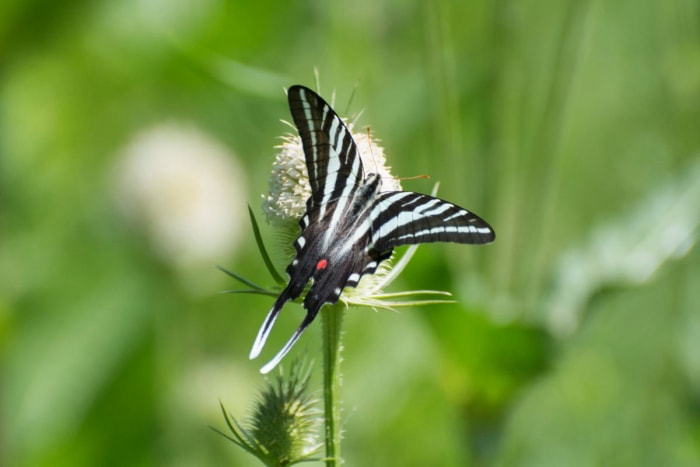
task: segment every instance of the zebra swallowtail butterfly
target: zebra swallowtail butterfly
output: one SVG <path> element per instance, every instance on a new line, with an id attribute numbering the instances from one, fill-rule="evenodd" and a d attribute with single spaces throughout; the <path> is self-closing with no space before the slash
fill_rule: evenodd
<path id="1" fill-rule="evenodd" d="M 391 256 L 394 246 L 434 242 L 453 242 L 469 244 L 484 244 L 494 241 L 495 234 L 492 228 L 478 216 L 452 203 L 423 194 L 401 191 L 380 192 L 381 176 L 372 173 L 365 175 L 358 150 L 349 130 L 327 102 L 310 89 L 296 84 L 288 89 L 288 102 L 293 119 L 302 141 L 312 194 L 306 202 L 306 211 L 300 221 L 301 233 L 294 243 L 296 256 L 286 270 L 291 280 L 274 303 L 259 331 L 250 354 L 251 360 L 259 355 L 279 313 L 286 303 L 300 296 L 310 281 L 311 285 L 303 301 L 306 315 L 301 324 L 279 353 L 260 370 L 264 374 L 274 368 L 293 346 L 324 304 L 336 303 L 345 287 L 355 287 L 363 275 L 374 273 L 381 262 Z"/>

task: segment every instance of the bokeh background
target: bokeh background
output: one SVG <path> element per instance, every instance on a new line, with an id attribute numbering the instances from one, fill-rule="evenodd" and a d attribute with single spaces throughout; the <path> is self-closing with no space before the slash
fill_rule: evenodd
<path id="1" fill-rule="evenodd" d="M 237 285 L 215 267 L 220 264 L 266 286 L 273 284 L 257 254 L 246 204 L 258 213 L 280 135 L 288 131 L 284 87 L 297 83 L 316 88 L 316 68 L 321 90 L 343 116 L 363 112 L 358 122 L 380 138 L 396 176 L 430 174 L 431 180 L 403 181 L 405 189 L 427 192 L 440 180 L 440 195 L 479 213 L 497 229 L 497 243 L 484 247 L 424 245 L 392 290 L 432 289 L 452 291 L 458 303 L 392 312 L 358 309 L 347 313 L 344 359 L 344 456 L 349 466 L 587 466 L 700 465 L 700 253 L 695 245 L 700 219 L 700 3 L 694 0 L 439 1 L 423 2 L 390 1 L 84 0 L 69 2 L 4 0 L 0 9 L 0 464 L 10 466 L 257 465 L 255 460 L 208 428 L 225 429 L 218 402 L 244 421 L 264 379 L 257 371 L 298 325 L 303 310 L 290 305 L 280 318 L 262 360 L 247 361 L 253 338 L 272 301 L 268 297 L 219 294 Z M 317 325 L 308 331 L 294 353 L 320 357 Z M 275 252 L 276 233 L 263 225 L 263 235 Z"/>

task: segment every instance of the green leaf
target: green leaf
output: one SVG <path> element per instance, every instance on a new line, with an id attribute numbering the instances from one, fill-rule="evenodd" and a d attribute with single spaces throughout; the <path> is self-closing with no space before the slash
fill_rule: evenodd
<path id="1" fill-rule="evenodd" d="M 221 293 L 234 294 L 245 294 L 243 293 L 253 294 L 264 295 L 269 296 L 276 297 L 280 294 L 277 292 L 270 291 L 264 290 L 260 290 L 254 289 L 256 290 L 226 290 L 219 292 Z"/>
<path id="2" fill-rule="evenodd" d="M 273 265 L 264 245 L 256 219 L 252 209 L 249 205 L 248 208 L 252 225 L 257 245 L 267 268 L 273 278 L 277 284 L 282 285 L 286 282 L 276 270 Z"/>
<path id="3" fill-rule="evenodd" d="M 239 281 L 257 291 L 267 292 L 267 290 L 260 286 L 229 270 L 219 265 L 216 267 L 223 272 Z"/>

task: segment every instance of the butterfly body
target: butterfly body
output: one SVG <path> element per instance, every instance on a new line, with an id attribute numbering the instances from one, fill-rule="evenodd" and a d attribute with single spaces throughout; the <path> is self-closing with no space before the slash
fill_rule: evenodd
<path id="1" fill-rule="evenodd" d="M 327 103 L 309 88 L 293 85 L 288 92 L 290 110 L 302 140 L 311 189 L 306 211 L 300 221 L 301 232 L 293 244 L 297 254 L 286 270 L 290 278 L 289 283 L 277 299 L 260 329 L 250 355 L 253 359 L 259 354 L 280 311 L 287 302 L 300 296 L 311 280 L 311 285 L 303 301 L 307 314 L 298 329 L 276 357 L 262 368 L 263 373 L 273 369 L 290 349 L 324 304 L 338 302 L 344 287 L 356 287 L 363 275 L 374 273 L 381 262 L 390 257 L 395 246 L 429 242 L 490 243 L 496 236 L 487 223 L 469 211 L 446 201 L 423 194 L 399 191 L 381 191 L 381 177 L 376 174 L 365 175 L 356 145 L 348 129 Z"/>

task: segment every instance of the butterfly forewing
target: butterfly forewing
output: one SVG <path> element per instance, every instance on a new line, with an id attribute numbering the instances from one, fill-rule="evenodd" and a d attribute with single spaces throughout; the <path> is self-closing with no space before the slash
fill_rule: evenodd
<path id="1" fill-rule="evenodd" d="M 295 124 L 302 140 L 311 189 L 311 201 L 316 206 L 324 206 L 331 200 L 350 196 L 351 192 L 356 189 L 363 179 L 363 170 L 356 146 L 348 129 L 331 107 L 322 98 L 312 91 L 302 86 L 291 86 L 288 91 L 289 106 Z"/>
<path id="2" fill-rule="evenodd" d="M 494 241 L 495 233 L 488 224 L 476 215 L 458 206 L 438 198 L 422 194 L 409 192 L 386 192 L 380 193 L 372 212 L 372 245 L 379 251 L 403 245 L 437 242 L 450 242 L 470 244 L 484 244 Z"/>

